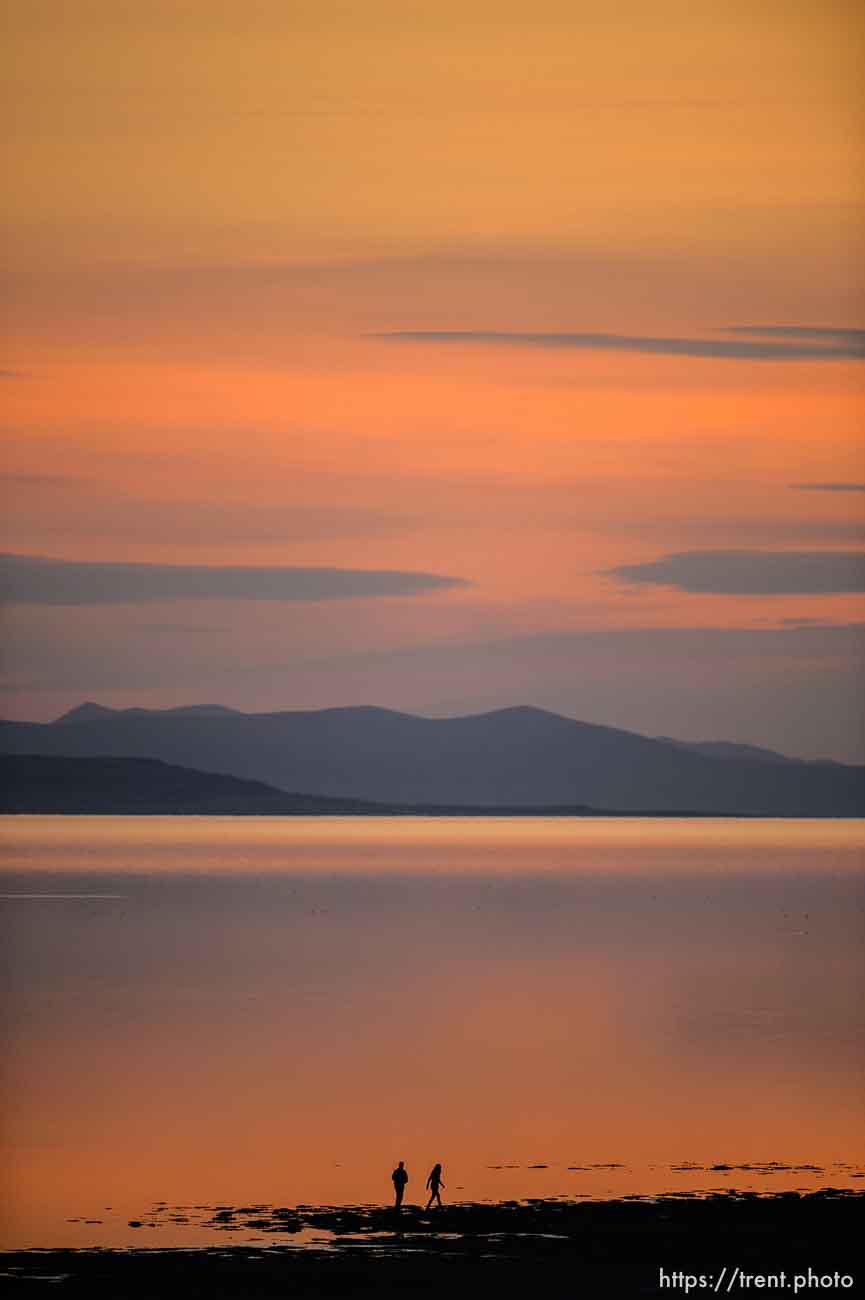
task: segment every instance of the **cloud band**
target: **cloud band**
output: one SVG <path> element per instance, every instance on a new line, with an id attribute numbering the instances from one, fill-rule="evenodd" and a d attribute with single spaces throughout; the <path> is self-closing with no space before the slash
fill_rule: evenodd
<path id="1" fill-rule="evenodd" d="M 694 593 L 757 595 L 854 593 L 865 591 L 865 552 L 780 552 L 736 550 L 674 552 L 647 563 L 619 566 L 603 572 L 621 581 L 632 583 L 663 585 Z"/>
<path id="2" fill-rule="evenodd" d="M 697 358 L 754 361 L 865 361 L 865 331 L 833 331 L 765 329 L 758 332 L 769 338 L 751 339 L 752 327 L 738 327 L 727 332 L 738 337 L 718 339 L 694 339 L 675 337 L 634 336 L 606 333 L 576 332 L 526 332 L 486 330 L 453 331 L 449 330 L 408 330 L 381 332 L 371 336 L 388 342 L 449 345 L 477 345 L 542 349 L 567 349 L 612 351 Z M 775 341 L 776 334 L 785 341 Z"/>
<path id="3" fill-rule="evenodd" d="M 7 604 L 72 605 L 96 605 L 203 600 L 313 601 L 419 595 L 468 585 L 463 579 L 420 572 L 289 567 L 201 566 L 67 561 L 34 556 L 9 554 L 0 556 L 0 601 Z"/>

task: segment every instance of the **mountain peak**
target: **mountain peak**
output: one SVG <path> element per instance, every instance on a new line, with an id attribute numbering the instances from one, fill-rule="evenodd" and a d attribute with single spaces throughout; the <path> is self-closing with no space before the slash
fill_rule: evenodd
<path id="1" fill-rule="evenodd" d="M 63 714 L 55 720 L 58 725 L 73 723 L 93 721 L 103 721 L 119 712 L 91 701 L 87 701 Z"/>

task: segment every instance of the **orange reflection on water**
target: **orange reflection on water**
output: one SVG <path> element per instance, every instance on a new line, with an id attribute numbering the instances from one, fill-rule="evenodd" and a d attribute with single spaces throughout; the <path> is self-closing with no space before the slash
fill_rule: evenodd
<path id="1" fill-rule="evenodd" d="M 3 920 L 9 975 L 3 997 L 8 1057 L 3 1085 L 5 1244 L 115 1243 L 135 1238 L 125 1223 L 161 1199 L 175 1205 L 386 1201 L 392 1165 L 404 1158 L 411 1172 L 407 1200 L 416 1202 L 431 1164 L 441 1159 L 448 1198 L 642 1194 L 672 1188 L 858 1186 L 851 1162 L 863 1136 L 861 824 L 752 822 L 21 818 L 7 820 Z M 192 1227 L 153 1230 L 153 1245 L 197 1239 Z M 710 1170 L 709 1165 L 767 1162 L 818 1169 Z"/>
<path id="2" fill-rule="evenodd" d="M 283 871 L 322 864 L 341 873 L 417 870 L 446 872 L 511 870 L 548 872 L 568 868 L 641 872 L 649 865 L 675 871 L 736 870 L 859 870 L 865 860 L 865 822 L 853 819 L 782 819 L 595 817 L 226 817 L 18 816 L 0 818 L 0 860 L 4 868 L 33 867 L 55 870 L 106 871 Z M 712 860 L 716 849 L 724 860 Z"/>

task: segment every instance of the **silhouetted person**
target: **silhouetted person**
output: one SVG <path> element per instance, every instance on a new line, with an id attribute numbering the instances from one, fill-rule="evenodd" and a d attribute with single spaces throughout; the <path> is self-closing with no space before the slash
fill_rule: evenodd
<path id="1" fill-rule="evenodd" d="M 392 1174 L 392 1180 L 394 1184 L 395 1192 L 395 1203 L 394 1207 L 397 1212 L 401 1210 L 405 1186 L 408 1180 L 408 1175 L 404 1167 L 404 1162 L 400 1160 L 397 1167 Z"/>
<path id="2" fill-rule="evenodd" d="M 434 1199 L 440 1209 L 442 1206 L 439 1189 L 444 1186 L 441 1177 L 442 1167 L 440 1163 L 436 1163 L 432 1169 L 426 1181 L 426 1188 L 430 1190 L 430 1196 L 426 1208 L 429 1211 Z"/>

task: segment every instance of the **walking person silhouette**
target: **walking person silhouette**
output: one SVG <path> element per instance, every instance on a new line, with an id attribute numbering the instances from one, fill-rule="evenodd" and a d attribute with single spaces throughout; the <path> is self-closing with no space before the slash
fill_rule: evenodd
<path id="1" fill-rule="evenodd" d="M 434 1199 L 440 1209 L 442 1205 L 439 1188 L 444 1186 L 441 1177 L 442 1167 L 440 1163 L 436 1163 L 432 1169 L 426 1181 L 426 1187 L 430 1192 L 429 1200 L 425 1209 L 429 1210 Z"/>
<path id="2" fill-rule="evenodd" d="M 405 1186 L 408 1180 L 408 1174 L 404 1167 L 404 1163 L 401 1159 L 391 1175 L 395 1191 L 395 1202 L 394 1207 L 397 1212 L 401 1210 Z"/>

